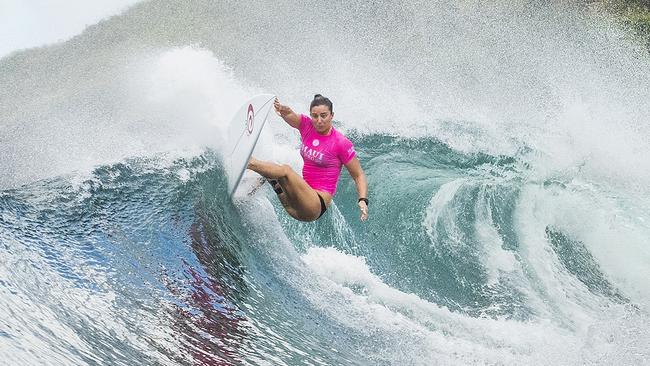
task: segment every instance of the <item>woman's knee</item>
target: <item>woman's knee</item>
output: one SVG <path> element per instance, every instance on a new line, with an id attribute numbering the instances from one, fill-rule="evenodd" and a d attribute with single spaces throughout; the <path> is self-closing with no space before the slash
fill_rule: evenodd
<path id="1" fill-rule="evenodd" d="M 288 178 L 293 172 L 293 170 L 290 165 L 286 164 L 280 164 L 280 166 L 282 174 L 283 177 Z"/>

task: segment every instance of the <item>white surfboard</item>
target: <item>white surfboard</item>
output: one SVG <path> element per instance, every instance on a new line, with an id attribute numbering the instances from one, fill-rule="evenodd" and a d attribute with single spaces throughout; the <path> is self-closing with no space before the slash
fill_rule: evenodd
<path id="1" fill-rule="evenodd" d="M 228 191 L 231 198 L 236 190 L 246 169 L 247 163 L 251 156 L 267 118 L 269 112 L 273 106 L 273 101 L 276 95 L 266 94 L 262 94 L 254 97 L 247 102 L 240 108 L 231 121 L 228 132 L 227 146 L 225 150 L 224 163 L 228 181 Z"/>

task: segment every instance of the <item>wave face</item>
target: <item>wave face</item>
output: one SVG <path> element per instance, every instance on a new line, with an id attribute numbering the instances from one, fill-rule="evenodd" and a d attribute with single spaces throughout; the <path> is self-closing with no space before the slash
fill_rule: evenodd
<path id="1" fill-rule="evenodd" d="M 10 54 L 0 62 L 0 167 L 0 356 L 10 364 L 37 364 L 362 365 L 548 365 L 638 365 L 650 358 L 650 268 L 650 213 L 650 125 L 649 56 L 624 29 L 609 20 L 587 16 L 580 7 L 524 1 L 497 5 L 407 1 L 371 5 L 365 2 L 178 2 L 153 0 L 97 24 L 65 43 Z M 268 185 L 251 194 L 228 199 L 221 154 L 228 120 L 245 100 L 257 92 L 274 92 L 297 111 L 305 112 L 311 95 L 321 92 L 334 100 L 336 124 L 354 142 L 370 184 L 370 221 L 359 222 L 353 181 L 344 171 L 334 203 L 321 220 L 307 225 L 288 218 Z M 257 154 L 300 168 L 296 133 L 272 115 Z"/>

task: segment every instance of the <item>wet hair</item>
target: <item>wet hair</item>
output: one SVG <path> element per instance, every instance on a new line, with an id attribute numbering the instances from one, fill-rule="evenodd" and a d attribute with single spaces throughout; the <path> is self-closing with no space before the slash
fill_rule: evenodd
<path id="1" fill-rule="evenodd" d="M 330 99 L 325 97 L 320 94 L 316 94 L 310 105 L 310 112 L 313 107 L 321 105 L 324 105 L 328 107 L 330 111 L 330 113 L 333 113 L 333 104 Z"/>

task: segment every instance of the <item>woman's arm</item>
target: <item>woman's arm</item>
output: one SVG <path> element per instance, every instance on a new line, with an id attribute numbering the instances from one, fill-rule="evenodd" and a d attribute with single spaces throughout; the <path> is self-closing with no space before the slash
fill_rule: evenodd
<path id="1" fill-rule="evenodd" d="M 301 119 L 299 115 L 292 111 L 290 107 L 280 104 L 279 100 L 276 98 L 274 102 L 274 106 L 277 113 L 292 127 L 297 129 L 300 125 Z"/>
<path id="2" fill-rule="evenodd" d="M 364 172 L 357 157 L 356 156 L 350 160 L 345 166 L 351 176 L 355 182 L 356 188 L 360 199 L 362 198 L 367 199 L 367 193 L 368 189 L 367 184 L 366 177 Z M 365 221 L 368 217 L 368 206 L 365 200 L 359 200 L 358 205 L 361 211 L 360 220 Z"/>

